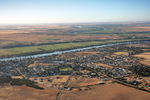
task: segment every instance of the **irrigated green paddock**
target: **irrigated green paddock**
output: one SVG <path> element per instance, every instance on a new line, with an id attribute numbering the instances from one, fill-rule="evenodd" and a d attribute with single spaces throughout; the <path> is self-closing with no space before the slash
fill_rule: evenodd
<path id="1" fill-rule="evenodd" d="M 97 45 L 99 45 L 108 43 L 119 42 L 123 42 L 132 41 L 143 40 L 141 39 L 127 39 L 125 40 L 112 40 L 98 41 L 84 42 L 68 43 L 57 44 L 49 45 L 34 46 L 20 47 L 12 48 L 4 49 L 0 49 L 0 56 L 5 55 L 11 55 L 20 54 L 31 53 L 35 52 L 33 53 L 45 51 L 46 52 L 50 52 L 62 50 L 71 49 L 90 46 Z"/>

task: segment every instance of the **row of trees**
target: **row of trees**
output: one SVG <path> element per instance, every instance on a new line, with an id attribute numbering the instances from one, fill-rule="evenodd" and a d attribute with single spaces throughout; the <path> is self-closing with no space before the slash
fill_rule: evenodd
<path id="1" fill-rule="evenodd" d="M 5 77 L 7 78 L 0 78 L 0 83 L 2 84 L 6 83 L 10 83 L 12 85 L 24 85 L 38 89 L 45 89 L 43 87 L 39 87 L 39 86 L 35 84 L 35 82 L 30 80 L 24 79 L 13 79 L 9 77 Z"/>
<path id="2" fill-rule="evenodd" d="M 128 69 L 132 71 L 132 72 L 142 76 L 150 76 L 150 66 L 145 66 L 143 65 L 139 66 L 141 65 L 137 66 L 133 66 Z"/>

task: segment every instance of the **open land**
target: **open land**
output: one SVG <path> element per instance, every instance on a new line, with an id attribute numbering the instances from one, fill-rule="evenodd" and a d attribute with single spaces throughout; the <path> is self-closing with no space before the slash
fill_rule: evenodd
<path id="1" fill-rule="evenodd" d="M 137 90 L 133 88 L 125 86 L 118 84 L 106 84 L 108 85 L 92 86 L 91 85 L 90 90 L 80 90 L 82 91 L 77 90 L 71 91 L 67 91 L 67 90 L 62 93 L 60 100 L 148 100 L 150 98 L 150 94 L 139 90 Z"/>
<path id="2" fill-rule="evenodd" d="M 128 55 L 128 53 L 126 52 L 115 52 L 116 55 Z"/>
<path id="3" fill-rule="evenodd" d="M 147 40 L 147 42 L 143 42 L 138 44 L 120 45 L 96 48 L 80 51 L 66 53 L 53 55 L 34 58 L 27 58 L 12 60 L 4 61 L 0 61 L 0 100 L 68 100 L 113 100 L 148 100 L 150 97 L 150 71 L 149 58 L 150 50 L 149 46 L 150 28 L 150 23 L 114 23 L 108 24 L 90 23 L 88 24 L 60 24 L 28 25 L 4 26 L 0 26 L 0 56 L 6 57 L 14 55 L 18 56 L 18 54 L 21 55 L 27 54 L 27 55 L 57 51 L 71 49 L 96 45 L 100 45 L 110 43 L 133 41 L 138 41 Z"/>
<path id="4" fill-rule="evenodd" d="M 85 46 L 97 45 L 101 44 L 97 42 L 106 42 L 106 40 L 119 40 L 142 39 L 146 39 L 150 37 L 150 24 L 148 23 L 108 23 L 104 24 L 98 23 L 88 23 L 86 24 L 82 23 L 80 24 L 51 24 L 31 25 L 1 25 L 0 28 L 0 56 L 8 56 L 26 54 L 35 54 L 43 52 L 57 51 L 60 50 L 59 46 L 63 49 L 67 49 L 78 48 L 82 46 Z M 71 42 L 73 46 L 67 46 L 70 45 L 70 41 Z M 79 46 L 78 44 L 83 44 Z"/>
<path id="5" fill-rule="evenodd" d="M 40 90 L 25 86 L 2 86 L 4 87 L 0 86 L 0 100 L 54 100 L 58 92 L 58 90 L 54 89 L 49 87 L 44 89 L 45 90 Z"/>
<path id="6" fill-rule="evenodd" d="M 143 64 L 150 66 L 150 51 L 149 53 L 150 49 L 150 42 L 146 42 L 148 43 L 134 44 L 125 45 L 128 47 L 141 47 L 144 52 L 145 53 L 141 53 L 134 56 L 136 57 L 141 58 L 144 58 L 140 60 L 142 61 L 139 61 Z M 148 49 L 145 49 L 146 48 Z"/>
<path id="7" fill-rule="evenodd" d="M 41 77 L 37 77 L 36 79 L 34 78 L 30 78 L 30 80 L 32 80 L 40 84 L 44 85 L 48 87 L 54 87 L 58 89 L 62 88 L 64 84 L 68 78 L 68 75 L 63 75 L 65 76 L 61 75 L 57 75 L 55 76 Z"/>
<path id="8" fill-rule="evenodd" d="M 84 86 L 93 85 L 97 84 L 100 80 L 96 78 L 90 78 L 92 79 L 88 78 L 82 78 L 82 76 L 77 76 L 75 77 L 71 77 L 69 81 L 70 81 L 67 86 L 68 87 L 78 87 L 82 86 L 80 87 Z M 87 77 L 89 76 L 84 76 Z"/>
<path id="9" fill-rule="evenodd" d="M 150 49 L 147 47 L 137 47 L 126 47 L 129 45 L 120 45 L 108 47 L 98 48 L 75 52 L 66 53 L 59 55 L 54 55 L 43 57 L 23 59 L 18 60 L 14 61 L 4 61 L 0 63 L 2 67 L 1 68 L 0 76 L 3 81 L 3 77 L 10 75 L 14 79 L 18 79 L 22 80 L 22 78 L 26 78 L 33 81 L 37 85 L 45 89 L 35 89 L 35 87 L 22 85 L 23 86 L 18 86 L 14 85 L 10 86 L 4 86 L 3 82 L 1 85 L 2 89 L 0 91 L 2 93 L 0 96 L 2 100 L 13 100 L 21 98 L 21 99 L 28 98 L 26 99 L 36 100 L 43 99 L 41 100 L 47 99 L 54 100 L 71 100 L 80 99 L 78 100 L 84 99 L 91 100 L 95 99 L 116 100 L 120 100 L 120 99 L 124 100 L 128 99 L 129 100 L 133 99 L 140 100 L 147 100 L 150 95 L 149 93 L 150 89 L 150 81 L 149 77 L 150 75 L 149 70 L 149 66 L 141 64 L 141 60 L 133 55 L 141 54 L 143 49 Z M 139 71 L 135 70 L 138 65 Z M 6 96 L 8 92 L 11 96 Z M 15 95 L 18 93 L 17 97 Z"/>
<path id="10" fill-rule="evenodd" d="M 136 55 L 135 56 L 140 58 L 144 58 L 144 60 L 140 61 L 141 63 L 146 65 L 150 66 L 150 52 L 146 52 Z"/>

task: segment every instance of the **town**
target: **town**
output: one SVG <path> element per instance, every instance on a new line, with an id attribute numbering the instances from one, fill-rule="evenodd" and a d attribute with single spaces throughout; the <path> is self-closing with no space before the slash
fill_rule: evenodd
<path id="1" fill-rule="evenodd" d="M 89 89 L 88 86 L 97 85 L 108 84 L 112 84 L 115 82 L 128 86 L 132 87 L 149 92 L 150 90 L 150 82 L 149 78 L 147 78 L 150 74 L 150 66 L 146 65 L 139 62 L 145 59 L 134 56 L 135 55 L 144 52 L 144 50 L 148 51 L 150 47 L 135 47 L 127 45 L 119 45 L 117 46 L 103 47 L 99 48 L 95 48 L 87 50 L 80 51 L 54 55 L 34 58 L 26 58 L 17 60 L 1 61 L 0 66 L 0 76 L 1 80 L 4 78 L 10 77 L 13 79 L 25 79 L 30 80 L 42 85 L 51 87 L 59 90 L 66 89 L 67 91 L 71 91 L 73 89 L 77 89 L 82 90 L 82 87 L 87 90 Z M 81 84 L 80 85 L 80 81 L 82 80 Z"/>

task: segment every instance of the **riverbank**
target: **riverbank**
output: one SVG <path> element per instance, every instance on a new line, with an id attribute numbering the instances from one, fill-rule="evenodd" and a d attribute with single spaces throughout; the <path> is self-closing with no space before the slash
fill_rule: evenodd
<path id="1" fill-rule="evenodd" d="M 76 42 L 68 43 L 54 44 L 48 45 L 32 46 L 20 47 L 10 48 L 4 49 L 0 49 L 0 58 L 4 58 L 15 57 L 24 56 L 33 55 L 47 53 L 51 53 L 57 51 L 62 51 L 75 49 L 80 48 L 88 47 L 92 46 L 96 46 L 106 44 L 114 43 L 123 42 L 133 41 L 137 41 L 150 40 L 148 39 L 126 39 L 122 40 L 112 40 L 98 41 L 82 42 Z"/>
<path id="2" fill-rule="evenodd" d="M 148 41 L 149 40 L 139 39 L 132 39 L 130 40 L 117 40 L 107 41 L 101 42 L 97 41 L 97 45 L 101 45 L 100 46 L 96 46 L 91 43 L 91 47 L 89 44 L 86 46 L 82 46 L 80 45 L 79 47 L 77 46 L 73 48 L 69 48 L 69 45 L 68 48 L 65 48 L 58 51 L 57 50 L 52 52 L 53 51 L 49 51 L 51 53 L 47 53 L 48 51 L 47 52 L 45 51 L 44 53 L 44 51 L 40 53 L 41 52 L 35 53 L 37 52 L 30 53 L 32 54 L 28 53 L 25 55 L 23 54 L 8 56 L 10 58 L 7 58 L 7 55 L 5 58 L 1 57 L 0 61 L 14 60 L 17 59 L 30 58 L 34 58 L 39 57 L 52 55 L 56 54 L 60 54 L 70 52 L 72 52 L 84 50 L 95 48 L 110 46 L 124 44 L 132 44 L 144 42 Z"/>

